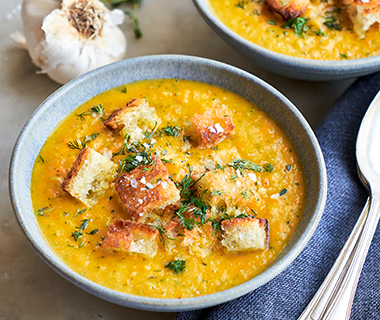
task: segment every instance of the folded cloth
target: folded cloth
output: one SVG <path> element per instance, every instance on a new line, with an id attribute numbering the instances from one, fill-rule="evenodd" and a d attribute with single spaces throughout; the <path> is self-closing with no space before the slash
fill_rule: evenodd
<path id="1" fill-rule="evenodd" d="M 380 88 L 380 72 L 359 79 L 351 86 L 335 104 L 316 131 L 326 163 L 328 182 L 328 193 L 326 207 L 316 232 L 305 248 L 292 264 L 279 275 L 265 285 L 244 296 L 221 305 L 205 309 L 178 313 L 175 320 L 195 320 L 206 319 L 211 320 L 230 319 L 291 320 L 299 317 L 322 283 L 330 270 L 355 224 L 365 204 L 368 194 L 359 180 L 356 169 L 355 147 L 358 130 L 362 119 L 370 103 Z M 378 226 L 361 275 L 353 305 L 351 320 L 380 319 L 380 274 L 379 270 L 380 254 L 380 227 Z"/>

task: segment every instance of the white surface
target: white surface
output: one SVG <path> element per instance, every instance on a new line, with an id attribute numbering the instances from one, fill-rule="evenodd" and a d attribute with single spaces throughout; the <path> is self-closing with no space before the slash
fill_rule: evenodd
<path id="1" fill-rule="evenodd" d="M 0 156 L 0 229 L 0 320 L 32 319 L 113 319 L 173 319 L 174 314 L 164 313 L 152 313 L 129 309 L 112 304 L 97 298 L 76 287 L 57 274 L 40 259 L 29 246 L 15 220 L 8 193 L 8 170 L 12 149 L 16 139 L 24 124 L 41 102 L 60 86 L 44 75 L 38 75 L 26 52 L 20 49 L 9 38 L 11 33 L 22 28 L 19 11 L 21 0 L 0 0 Z M 190 0 L 145 0 L 138 13 L 144 37 L 139 40 L 134 39 L 130 21 L 126 21 L 122 27 L 128 37 L 128 50 L 126 58 L 149 54 L 172 53 L 201 56 L 225 62 L 239 67 L 259 76 L 274 86 L 292 101 L 301 111 L 313 127 L 317 125 L 331 105 L 354 80 L 334 82 L 309 82 L 292 80 L 269 73 L 241 56 L 222 41 L 205 23 L 198 14 Z"/>

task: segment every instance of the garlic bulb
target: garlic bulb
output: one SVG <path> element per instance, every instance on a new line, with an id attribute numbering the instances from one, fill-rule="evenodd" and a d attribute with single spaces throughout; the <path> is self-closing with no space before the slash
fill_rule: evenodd
<path id="1" fill-rule="evenodd" d="M 63 84 L 93 69 L 123 59 L 126 49 L 126 39 L 124 33 L 116 26 L 124 22 L 124 15 L 123 11 L 116 9 L 111 12 L 98 0 L 23 0 L 22 15 L 24 27 L 24 33 L 28 50 L 34 64 L 41 68 L 40 73 L 45 73 L 56 82 Z"/>

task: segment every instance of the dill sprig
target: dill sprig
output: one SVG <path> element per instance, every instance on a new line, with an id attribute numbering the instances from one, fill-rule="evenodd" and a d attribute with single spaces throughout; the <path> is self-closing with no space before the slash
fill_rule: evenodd
<path id="1" fill-rule="evenodd" d="M 99 104 L 89 109 L 88 110 L 76 115 L 77 116 L 79 117 L 81 121 L 85 121 L 85 116 L 88 116 L 94 113 L 99 114 L 101 116 L 103 116 L 105 110 L 101 104 Z"/>
<path id="2" fill-rule="evenodd" d="M 174 136 L 175 138 L 178 137 L 179 133 L 182 129 L 177 126 L 173 126 L 167 125 L 159 130 L 159 136 L 161 136 L 163 132 L 164 133 L 168 136 Z"/>
<path id="3" fill-rule="evenodd" d="M 166 239 L 176 241 L 178 241 L 178 239 L 173 238 L 169 237 L 169 236 L 165 230 L 160 226 L 152 225 L 151 224 L 149 225 L 158 231 L 160 236 L 160 240 L 165 244 L 166 244 Z"/>
<path id="4" fill-rule="evenodd" d="M 171 270 L 177 275 L 182 272 L 186 271 L 186 260 L 178 259 L 177 259 L 170 262 L 166 265 L 165 264 L 165 268 L 169 268 L 169 270 Z"/>
<path id="5" fill-rule="evenodd" d="M 99 136 L 99 133 L 95 133 L 81 139 L 77 139 L 73 141 L 69 141 L 67 144 L 67 146 L 71 149 L 83 150 L 89 142 L 95 139 Z"/>

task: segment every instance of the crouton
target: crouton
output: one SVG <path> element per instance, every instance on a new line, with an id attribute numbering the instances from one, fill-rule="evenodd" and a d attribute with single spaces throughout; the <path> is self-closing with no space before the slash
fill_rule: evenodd
<path id="1" fill-rule="evenodd" d="M 211 147 L 215 145 L 225 139 L 231 132 L 235 126 L 232 119 L 232 112 L 228 109 L 217 106 L 212 108 L 201 114 L 196 114 L 193 119 L 193 123 L 198 141 L 198 145 L 200 148 Z"/>
<path id="2" fill-rule="evenodd" d="M 169 238 L 178 238 L 180 241 L 180 245 L 187 247 L 190 253 L 205 258 L 211 251 L 211 249 L 215 240 L 215 236 L 212 236 L 213 232 L 210 226 L 210 223 L 195 226 L 192 230 L 185 229 L 182 224 L 180 219 L 176 216 L 170 223 L 166 229 L 166 232 Z M 184 217 L 187 219 L 192 218 L 197 221 L 199 218 L 189 215 L 191 214 L 184 213 Z"/>
<path id="3" fill-rule="evenodd" d="M 256 174 L 251 172 L 245 172 L 243 177 L 240 171 L 226 166 L 223 170 L 219 169 L 207 172 L 199 181 L 197 185 L 197 194 L 203 197 L 203 199 L 210 207 L 210 217 L 213 219 L 221 218 L 225 212 L 230 213 L 238 208 L 244 212 L 249 213 L 253 210 L 258 210 L 261 206 L 261 198 L 258 192 L 255 183 L 258 180 Z"/>
<path id="4" fill-rule="evenodd" d="M 169 205 L 176 204 L 180 198 L 180 193 L 173 182 L 169 179 L 169 175 L 167 169 L 158 156 L 153 156 L 151 164 L 145 166 L 141 165 L 129 173 L 124 174 L 114 181 L 116 190 L 125 207 L 135 221 L 139 222 L 139 221 L 148 219 L 150 214 L 154 211 L 162 210 Z"/>
<path id="5" fill-rule="evenodd" d="M 265 0 L 265 3 L 270 10 L 275 12 L 282 16 L 283 19 L 286 20 L 299 17 L 304 13 L 306 12 L 310 4 L 310 0 Z"/>
<path id="6" fill-rule="evenodd" d="M 248 218 L 236 218 L 222 221 L 221 226 L 223 238 L 221 242 L 227 251 L 232 252 L 238 252 L 262 250 L 266 249 L 268 247 L 269 235 L 269 229 L 268 220 L 260 218 Z"/>
<path id="7" fill-rule="evenodd" d="M 107 190 L 115 177 L 117 168 L 118 166 L 110 160 L 99 153 L 87 147 L 85 147 L 79 154 L 74 162 L 72 167 L 61 186 L 63 190 L 67 192 L 72 196 L 78 199 L 88 207 L 90 207 L 96 203 L 100 197 L 104 195 L 106 188 Z"/>
<path id="8" fill-rule="evenodd" d="M 136 142 L 140 141 L 145 138 L 144 133 L 145 131 L 152 130 L 161 123 L 160 119 L 157 115 L 155 109 L 149 106 L 148 102 L 144 99 L 134 99 L 127 103 L 126 107 L 119 109 L 115 110 L 104 122 L 105 125 L 111 129 L 120 132 L 124 135 L 129 134 L 130 140 L 132 142 Z"/>
<path id="9" fill-rule="evenodd" d="M 126 220 L 119 219 L 113 221 L 101 246 L 103 248 L 111 248 L 111 249 L 144 254 L 153 257 L 157 251 L 157 241 L 158 231 L 149 225 Z"/>
<path id="10" fill-rule="evenodd" d="M 380 0 L 340 0 L 339 2 L 344 9 L 347 10 L 348 14 L 354 25 L 354 29 L 357 34 L 363 38 L 364 38 L 364 34 L 372 25 L 376 23 L 380 23 Z"/>

